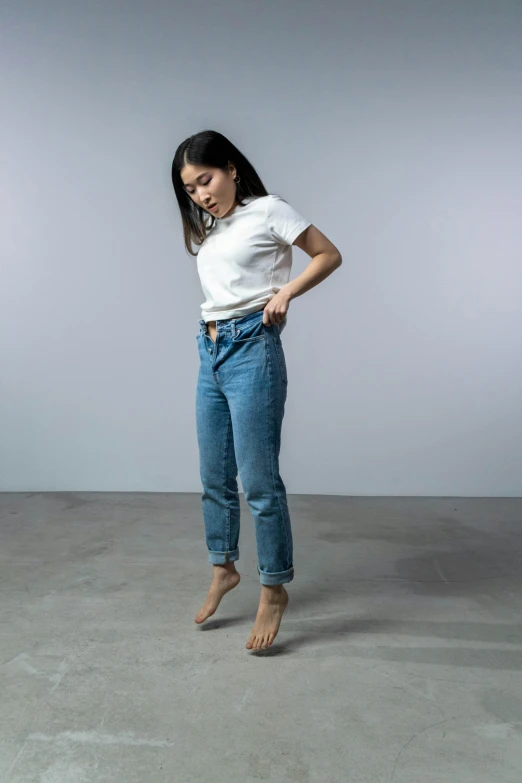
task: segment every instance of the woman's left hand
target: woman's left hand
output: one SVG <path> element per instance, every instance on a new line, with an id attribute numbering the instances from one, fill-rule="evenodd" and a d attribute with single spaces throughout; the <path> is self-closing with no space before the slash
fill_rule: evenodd
<path id="1" fill-rule="evenodd" d="M 263 325 L 273 325 L 281 322 L 285 320 L 288 311 L 291 298 L 288 293 L 282 289 L 276 294 L 275 294 L 265 306 L 263 312 Z"/>

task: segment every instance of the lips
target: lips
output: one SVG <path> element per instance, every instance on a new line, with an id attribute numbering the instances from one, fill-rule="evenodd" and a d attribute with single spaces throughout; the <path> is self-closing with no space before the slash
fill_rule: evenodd
<path id="1" fill-rule="evenodd" d="M 216 208 L 217 204 L 213 204 L 208 207 L 209 210 L 212 210 Z"/>

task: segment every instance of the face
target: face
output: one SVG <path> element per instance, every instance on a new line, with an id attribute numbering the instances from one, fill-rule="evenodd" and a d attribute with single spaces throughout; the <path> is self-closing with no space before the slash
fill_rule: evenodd
<path id="1" fill-rule="evenodd" d="M 217 218 L 223 218 L 232 212 L 237 203 L 236 196 L 237 184 L 233 181 L 237 170 L 230 164 L 227 172 L 223 172 L 220 168 L 197 166 L 188 163 L 181 169 L 180 174 L 185 190 L 195 203 Z M 216 209 L 209 209 L 208 206 L 216 204 Z"/>

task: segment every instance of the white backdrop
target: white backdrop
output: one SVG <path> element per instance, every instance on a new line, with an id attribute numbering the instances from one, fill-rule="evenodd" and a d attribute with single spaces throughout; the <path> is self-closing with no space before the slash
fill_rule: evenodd
<path id="1" fill-rule="evenodd" d="M 198 362 L 196 339 L 202 296 L 194 258 L 186 254 L 169 172 L 175 148 L 186 136 L 208 127 L 228 135 L 256 167 L 268 191 L 283 196 L 330 238 L 343 254 L 343 266 L 322 284 L 292 301 L 283 340 L 290 375 L 281 454 L 281 473 L 289 494 L 518 496 L 522 494 L 522 3 L 496 0 L 284 2 L 96 2 L 15 0 L 1 4 L 1 94 L 0 491 L 201 491 L 194 412 Z M 295 247 L 293 279 L 310 259 Z"/>

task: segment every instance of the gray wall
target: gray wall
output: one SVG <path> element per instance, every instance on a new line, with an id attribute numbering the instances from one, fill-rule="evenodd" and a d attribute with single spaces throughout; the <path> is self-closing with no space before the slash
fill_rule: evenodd
<path id="1" fill-rule="evenodd" d="M 284 2 L 71 2 L 18 0 L 1 4 L 1 98 L 0 489 L 4 491 L 201 491 L 194 408 L 198 363 L 196 336 L 202 300 L 195 260 L 186 254 L 169 172 L 174 150 L 183 138 L 206 127 L 220 130 L 239 146 L 257 169 L 269 192 L 279 193 L 331 238 L 343 255 L 344 265 L 323 283 L 292 302 L 283 339 L 290 377 L 281 455 L 281 472 L 289 493 L 365 495 L 425 495 L 514 496 L 522 494 L 522 176 L 522 3 L 497 0 Z M 309 258 L 295 247 L 293 278 L 305 268 Z"/>

